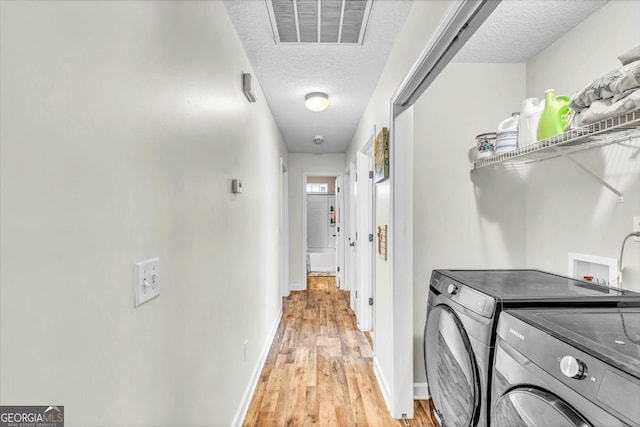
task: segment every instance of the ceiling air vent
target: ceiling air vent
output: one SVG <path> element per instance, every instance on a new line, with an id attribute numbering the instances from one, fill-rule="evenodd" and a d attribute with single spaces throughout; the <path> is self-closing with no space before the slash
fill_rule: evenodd
<path id="1" fill-rule="evenodd" d="M 276 43 L 291 43 L 295 44 L 314 43 L 339 44 L 362 44 L 370 15 L 373 0 L 265 0 L 270 17 L 273 32 Z"/>

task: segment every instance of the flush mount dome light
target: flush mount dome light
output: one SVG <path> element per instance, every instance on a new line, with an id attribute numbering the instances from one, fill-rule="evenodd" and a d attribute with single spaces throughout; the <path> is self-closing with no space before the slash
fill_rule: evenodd
<path id="1" fill-rule="evenodd" d="M 308 93 L 305 97 L 305 106 L 310 110 L 316 112 L 322 111 L 322 110 L 326 109 L 329 104 L 329 99 L 327 94 L 320 92 L 314 92 Z"/>

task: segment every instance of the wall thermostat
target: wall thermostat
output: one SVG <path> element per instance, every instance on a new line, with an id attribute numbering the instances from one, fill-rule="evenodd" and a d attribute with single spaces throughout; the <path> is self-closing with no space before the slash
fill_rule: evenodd
<path id="1" fill-rule="evenodd" d="M 232 192 L 235 193 L 242 193 L 242 181 L 238 179 L 233 179 L 232 182 Z"/>

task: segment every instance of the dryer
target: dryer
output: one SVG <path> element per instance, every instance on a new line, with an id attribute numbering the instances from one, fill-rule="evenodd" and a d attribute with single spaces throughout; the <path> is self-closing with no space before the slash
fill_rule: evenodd
<path id="1" fill-rule="evenodd" d="M 640 427 L 640 308 L 605 308 L 601 309 L 586 309 L 520 310 L 506 311 L 500 316 L 495 351 L 491 419 L 491 427 L 565 426 L 569 427 L 624 426 Z"/>
<path id="2" fill-rule="evenodd" d="M 611 288 L 538 270 L 434 270 L 431 278 L 424 338 L 425 365 L 429 389 L 437 415 L 444 426 L 451 427 L 488 426 L 491 385 L 490 369 L 493 363 L 496 330 L 500 313 L 505 309 L 533 307 L 617 307 L 620 303 L 640 305 L 640 294 L 615 288 Z"/>

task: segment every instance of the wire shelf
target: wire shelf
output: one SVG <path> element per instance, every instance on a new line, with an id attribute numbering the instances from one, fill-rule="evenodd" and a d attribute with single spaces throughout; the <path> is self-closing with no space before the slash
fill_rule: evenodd
<path id="1" fill-rule="evenodd" d="M 587 126 L 571 130 L 559 135 L 504 153 L 497 153 L 490 157 L 476 160 L 470 164 L 471 171 L 484 167 L 501 164 L 521 165 L 553 158 L 592 148 L 599 147 L 632 138 L 640 137 L 640 109 L 625 114 L 593 123 Z"/>

